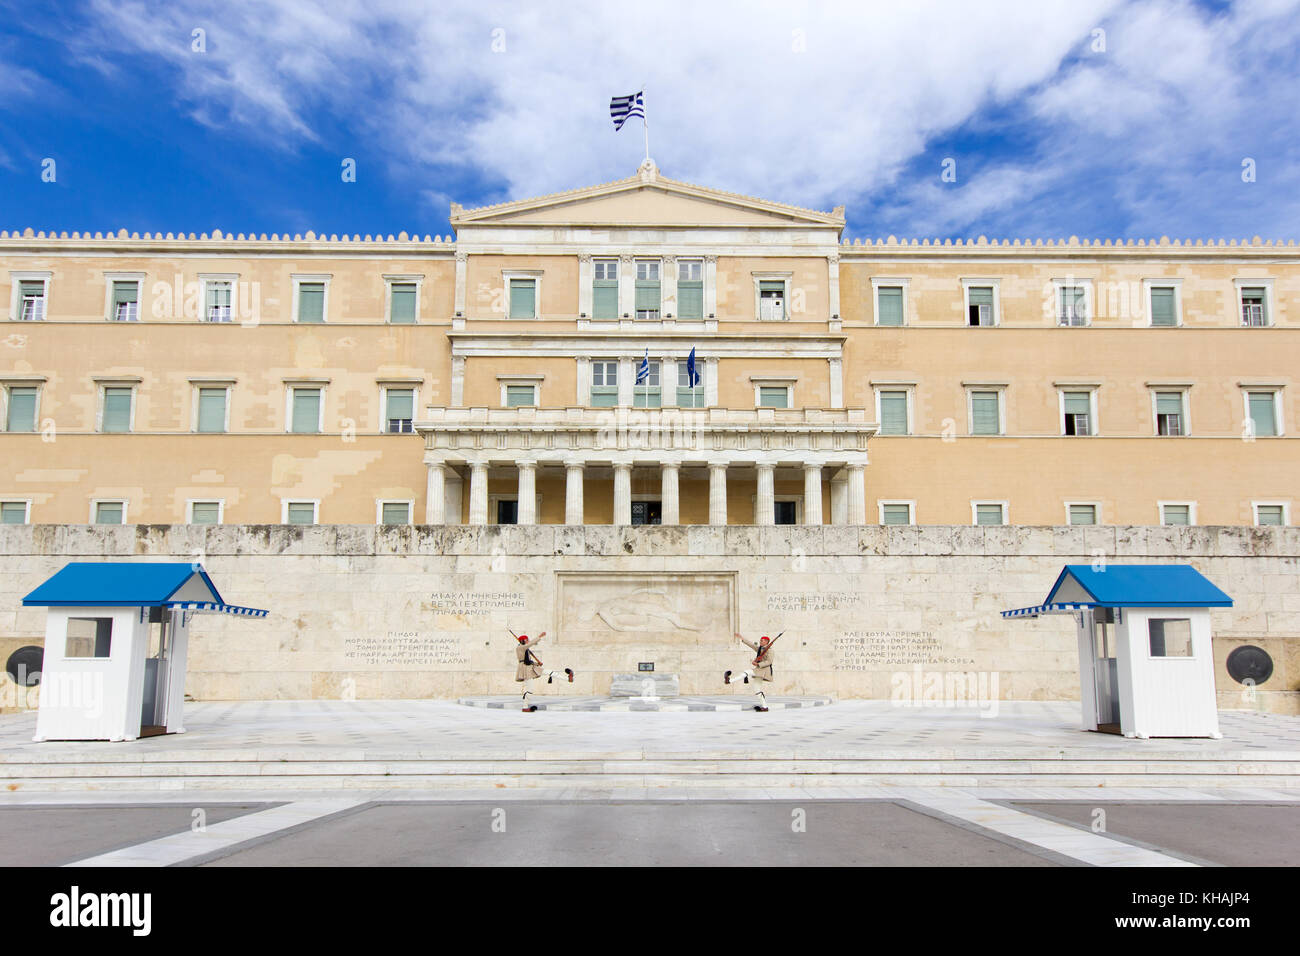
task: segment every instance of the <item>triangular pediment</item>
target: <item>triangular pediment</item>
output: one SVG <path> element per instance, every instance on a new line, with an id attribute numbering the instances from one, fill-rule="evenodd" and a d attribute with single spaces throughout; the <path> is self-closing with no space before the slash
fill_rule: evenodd
<path id="1" fill-rule="evenodd" d="M 450 219 L 453 227 L 476 225 L 545 225 L 650 226 L 833 227 L 844 227 L 843 207 L 827 213 L 720 191 L 664 178 L 652 166 L 633 177 L 611 183 L 540 197 L 467 210 L 453 204 Z"/>

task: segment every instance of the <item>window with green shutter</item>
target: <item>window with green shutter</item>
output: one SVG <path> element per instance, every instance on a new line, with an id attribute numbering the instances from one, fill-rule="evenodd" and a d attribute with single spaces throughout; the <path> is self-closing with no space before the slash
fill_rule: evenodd
<path id="1" fill-rule="evenodd" d="M 1259 436 L 1277 436 L 1277 424 L 1275 410 L 1275 395 L 1271 392 L 1250 392 L 1248 396 L 1249 413 L 1254 435 Z"/>
<path id="2" fill-rule="evenodd" d="M 987 526 L 1001 525 L 1005 523 L 1002 503 L 982 503 L 976 505 L 975 521 L 976 525 Z"/>
<path id="3" fill-rule="evenodd" d="M 128 281 L 123 280 L 112 282 L 112 304 L 110 318 L 115 321 L 137 321 L 139 317 L 138 308 L 138 296 L 139 282 L 132 280 Z"/>
<path id="4" fill-rule="evenodd" d="M 700 408 L 705 407 L 705 391 L 704 378 L 706 371 L 705 363 L 698 360 L 695 367 L 698 378 L 698 383 L 692 386 L 689 380 L 687 361 L 679 359 L 676 364 L 677 370 L 677 406 L 685 408 Z"/>
<path id="5" fill-rule="evenodd" d="M 386 431 L 391 434 L 413 434 L 414 389 L 408 388 L 389 388 L 385 390 L 386 398 L 385 427 Z"/>
<path id="6" fill-rule="evenodd" d="M 1091 410 L 1091 396 L 1089 392 L 1066 392 L 1063 399 L 1064 411 L 1064 434 L 1071 436 L 1086 436 L 1092 434 Z"/>
<path id="7" fill-rule="evenodd" d="M 617 259 L 598 259 L 593 261 L 593 319 L 618 319 L 618 296 L 619 287 Z"/>
<path id="8" fill-rule="evenodd" d="M 1058 322 L 1063 326 L 1086 326 L 1088 322 L 1086 288 L 1082 286 L 1061 286 L 1060 291 L 1059 307 L 1060 307 Z"/>
<path id="9" fill-rule="evenodd" d="M 227 388 L 205 387 L 199 389 L 198 400 L 198 414 L 197 431 L 201 433 L 222 433 L 226 431 L 226 420 Z"/>
<path id="10" fill-rule="evenodd" d="M 213 501 L 201 502 L 191 502 L 191 510 L 190 523 L 214 525 L 220 523 L 220 515 L 221 507 L 220 502 Z"/>
<path id="11" fill-rule="evenodd" d="M 904 325 L 903 296 L 903 288 L 899 286 L 882 286 L 877 289 L 877 326 L 900 326 Z"/>
<path id="12" fill-rule="evenodd" d="M 1268 326 L 1267 301 L 1267 295 L 1265 287 L 1242 287 L 1241 294 L 1242 322 L 1246 326 L 1259 327 Z"/>
<path id="13" fill-rule="evenodd" d="M 635 318 L 641 320 L 659 320 L 661 312 L 660 262 L 646 260 L 636 262 L 635 301 Z"/>
<path id="14" fill-rule="evenodd" d="M 321 429 L 321 388 L 292 388 L 290 430 L 294 433 L 319 433 Z"/>
<path id="15" fill-rule="evenodd" d="M 968 311 L 968 323 L 972 326 L 990 326 L 994 325 L 993 309 L 994 305 L 994 289 L 990 286 L 972 286 L 967 289 Z"/>
<path id="16" fill-rule="evenodd" d="M 325 319 L 325 282 L 301 282 L 298 286 L 298 323 L 323 323 Z"/>
<path id="17" fill-rule="evenodd" d="M 133 389 L 129 387 L 105 387 L 103 391 L 103 404 L 102 431 L 116 433 L 129 432 L 131 428 Z"/>
<path id="18" fill-rule="evenodd" d="M 530 407 L 536 405 L 536 388 L 532 385 L 506 385 L 506 407 Z"/>
<path id="19" fill-rule="evenodd" d="M 759 388 L 759 407 L 784 409 L 789 407 L 789 390 L 785 387 L 769 387 L 765 386 Z"/>
<path id="20" fill-rule="evenodd" d="M 971 399 L 972 435 L 1001 435 L 1000 410 L 1000 397 L 998 391 L 972 391 Z"/>
<path id="21" fill-rule="evenodd" d="M 592 383 L 590 403 L 592 407 L 616 407 L 618 403 L 618 362 L 605 360 L 591 362 Z"/>
<path id="22" fill-rule="evenodd" d="M 684 319 L 704 319 L 703 263 L 701 260 L 679 260 L 678 293 L 678 317 Z"/>
<path id="23" fill-rule="evenodd" d="M 123 501 L 102 501 L 95 504 L 95 524 L 123 524 L 125 508 Z"/>
<path id="24" fill-rule="evenodd" d="M 210 322 L 227 323 L 232 322 L 232 284 L 227 281 L 208 281 L 206 285 L 205 298 L 205 320 Z"/>
<path id="25" fill-rule="evenodd" d="M 1184 434 L 1183 423 L 1183 404 L 1184 400 L 1182 392 L 1156 392 L 1156 401 L 1157 434 L 1161 436 L 1180 436 Z"/>
<path id="26" fill-rule="evenodd" d="M 535 318 L 537 314 L 536 309 L 536 279 L 519 279 L 510 279 L 509 290 L 509 318 L 516 319 Z"/>
<path id="27" fill-rule="evenodd" d="M 1256 505 L 1256 524 L 1260 526 L 1283 526 L 1285 516 L 1283 505 Z"/>
<path id="28" fill-rule="evenodd" d="M 1069 507 L 1069 523 L 1072 525 L 1094 525 L 1097 523 L 1096 516 L 1096 506 L 1091 504 L 1071 504 Z"/>
<path id="29" fill-rule="evenodd" d="M 46 307 L 46 285 L 44 281 L 25 281 L 19 281 L 19 295 L 18 318 L 25 321 L 39 321 L 44 319 Z"/>
<path id="30" fill-rule="evenodd" d="M 388 525 L 405 525 L 410 523 L 410 513 L 411 507 L 409 502 L 391 502 L 387 501 L 382 503 L 381 510 L 381 524 Z"/>
<path id="31" fill-rule="evenodd" d="M 287 524 L 310 525 L 316 523 L 316 505 L 312 502 L 290 502 L 287 507 Z"/>
<path id="32" fill-rule="evenodd" d="M 909 435 L 908 407 L 907 392 L 903 390 L 897 391 L 881 391 L 880 396 L 880 410 L 879 435 Z"/>
<path id="33" fill-rule="evenodd" d="M 6 412 L 6 430 L 10 432 L 32 432 L 36 431 L 37 387 L 16 386 L 8 389 L 8 400 Z"/>
<path id="34" fill-rule="evenodd" d="M 787 318 L 786 301 L 786 284 L 784 280 L 759 280 L 759 320 L 783 320 Z"/>
<path id="35" fill-rule="evenodd" d="M 1177 326 L 1176 302 L 1176 290 L 1172 287 L 1154 287 L 1150 289 L 1151 303 L 1151 326 L 1156 327 L 1172 327 Z"/>
<path id="36" fill-rule="evenodd" d="M 911 504 L 894 504 L 886 503 L 881 506 L 883 525 L 908 525 L 912 523 L 911 516 Z"/>
<path id="37" fill-rule="evenodd" d="M 0 524 L 27 524 L 28 505 L 26 501 L 6 501 L 0 503 Z"/>
<path id="38" fill-rule="evenodd" d="M 646 377 L 640 382 L 634 384 L 633 406 L 643 408 L 656 408 L 662 406 L 661 368 L 660 361 L 648 361 L 648 371 Z"/>
<path id="39" fill-rule="evenodd" d="M 390 303 L 390 323 L 395 324 L 414 324 L 417 320 L 417 287 L 415 282 L 394 282 L 389 285 Z"/>
<path id="40" fill-rule="evenodd" d="M 1167 504 L 1162 506 L 1162 524 L 1168 526 L 1185 526 L 1190 524 L 1190 506 L 1183 504 Z"/>

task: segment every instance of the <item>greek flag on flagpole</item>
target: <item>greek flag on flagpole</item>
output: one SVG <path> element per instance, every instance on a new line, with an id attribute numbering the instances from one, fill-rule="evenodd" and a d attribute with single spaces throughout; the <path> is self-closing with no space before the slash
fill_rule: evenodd
<path id="1" fill-rule="evenodd" d="M 645 355 L 637 370 L 635 384 L 641 384 L 647 382 L 649 377 L 650 369 L 648 357 L 648 346 Z"/>
<path id="2" fill-rule="evenodd" d="M 611 98 L 610 111 L 616 130 L 620 130 L 629 117 L 636 116 L 645 119 L 643 95 L 643 90 L 636 93 L 625 96 L 618 96 Z"/>
<path id="3" fill-rule="evenodd" d="M 702 376 L 697 367 L 696 360 L 696 350 L 693 346 L 687 358 L 687 374 L 689 386 L 693 388 L 702 384 Z"/>

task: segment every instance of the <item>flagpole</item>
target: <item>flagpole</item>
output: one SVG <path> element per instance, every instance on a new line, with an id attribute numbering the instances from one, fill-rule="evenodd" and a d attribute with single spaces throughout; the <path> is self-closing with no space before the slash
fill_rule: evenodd
<path id="1" fill-rule="evenodd" d="M 642 101 L 642 109 L 643 125 L 645 141 L 645 160 L 649 162 L 650 156 L 648 141 L 648 118 L 645 106 L 644 88 L 643 86 Z"/>

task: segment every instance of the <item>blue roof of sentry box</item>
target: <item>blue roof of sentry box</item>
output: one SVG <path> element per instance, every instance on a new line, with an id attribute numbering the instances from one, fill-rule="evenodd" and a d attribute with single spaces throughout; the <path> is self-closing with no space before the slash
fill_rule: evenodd
<path id="1" fill-rule="evenodd" d="M 23 606 L 161 606 L 169 602 L 179 590 L 197 575 L 211 592 L 212 599 L 219 603 L 224 603 L 211 580 L 201 566 L 193 563 L 123 562 L 100 563 L 94 562 L 71 562 L 24 598 Z"/>
<path id="2" fill-rule="evenodd" d="M 1107 563 L 1099 567 L 1091 565 L 1065 565 L 1042 605 L 1001 612 L 1004 617 L 1036 616 L 1046 613 L 1068 613 L 1087 607 L 1232 607 L 1232 599 L 1191 566 L 1179 564 L 1153 565 L 1128 565 Z"/>

